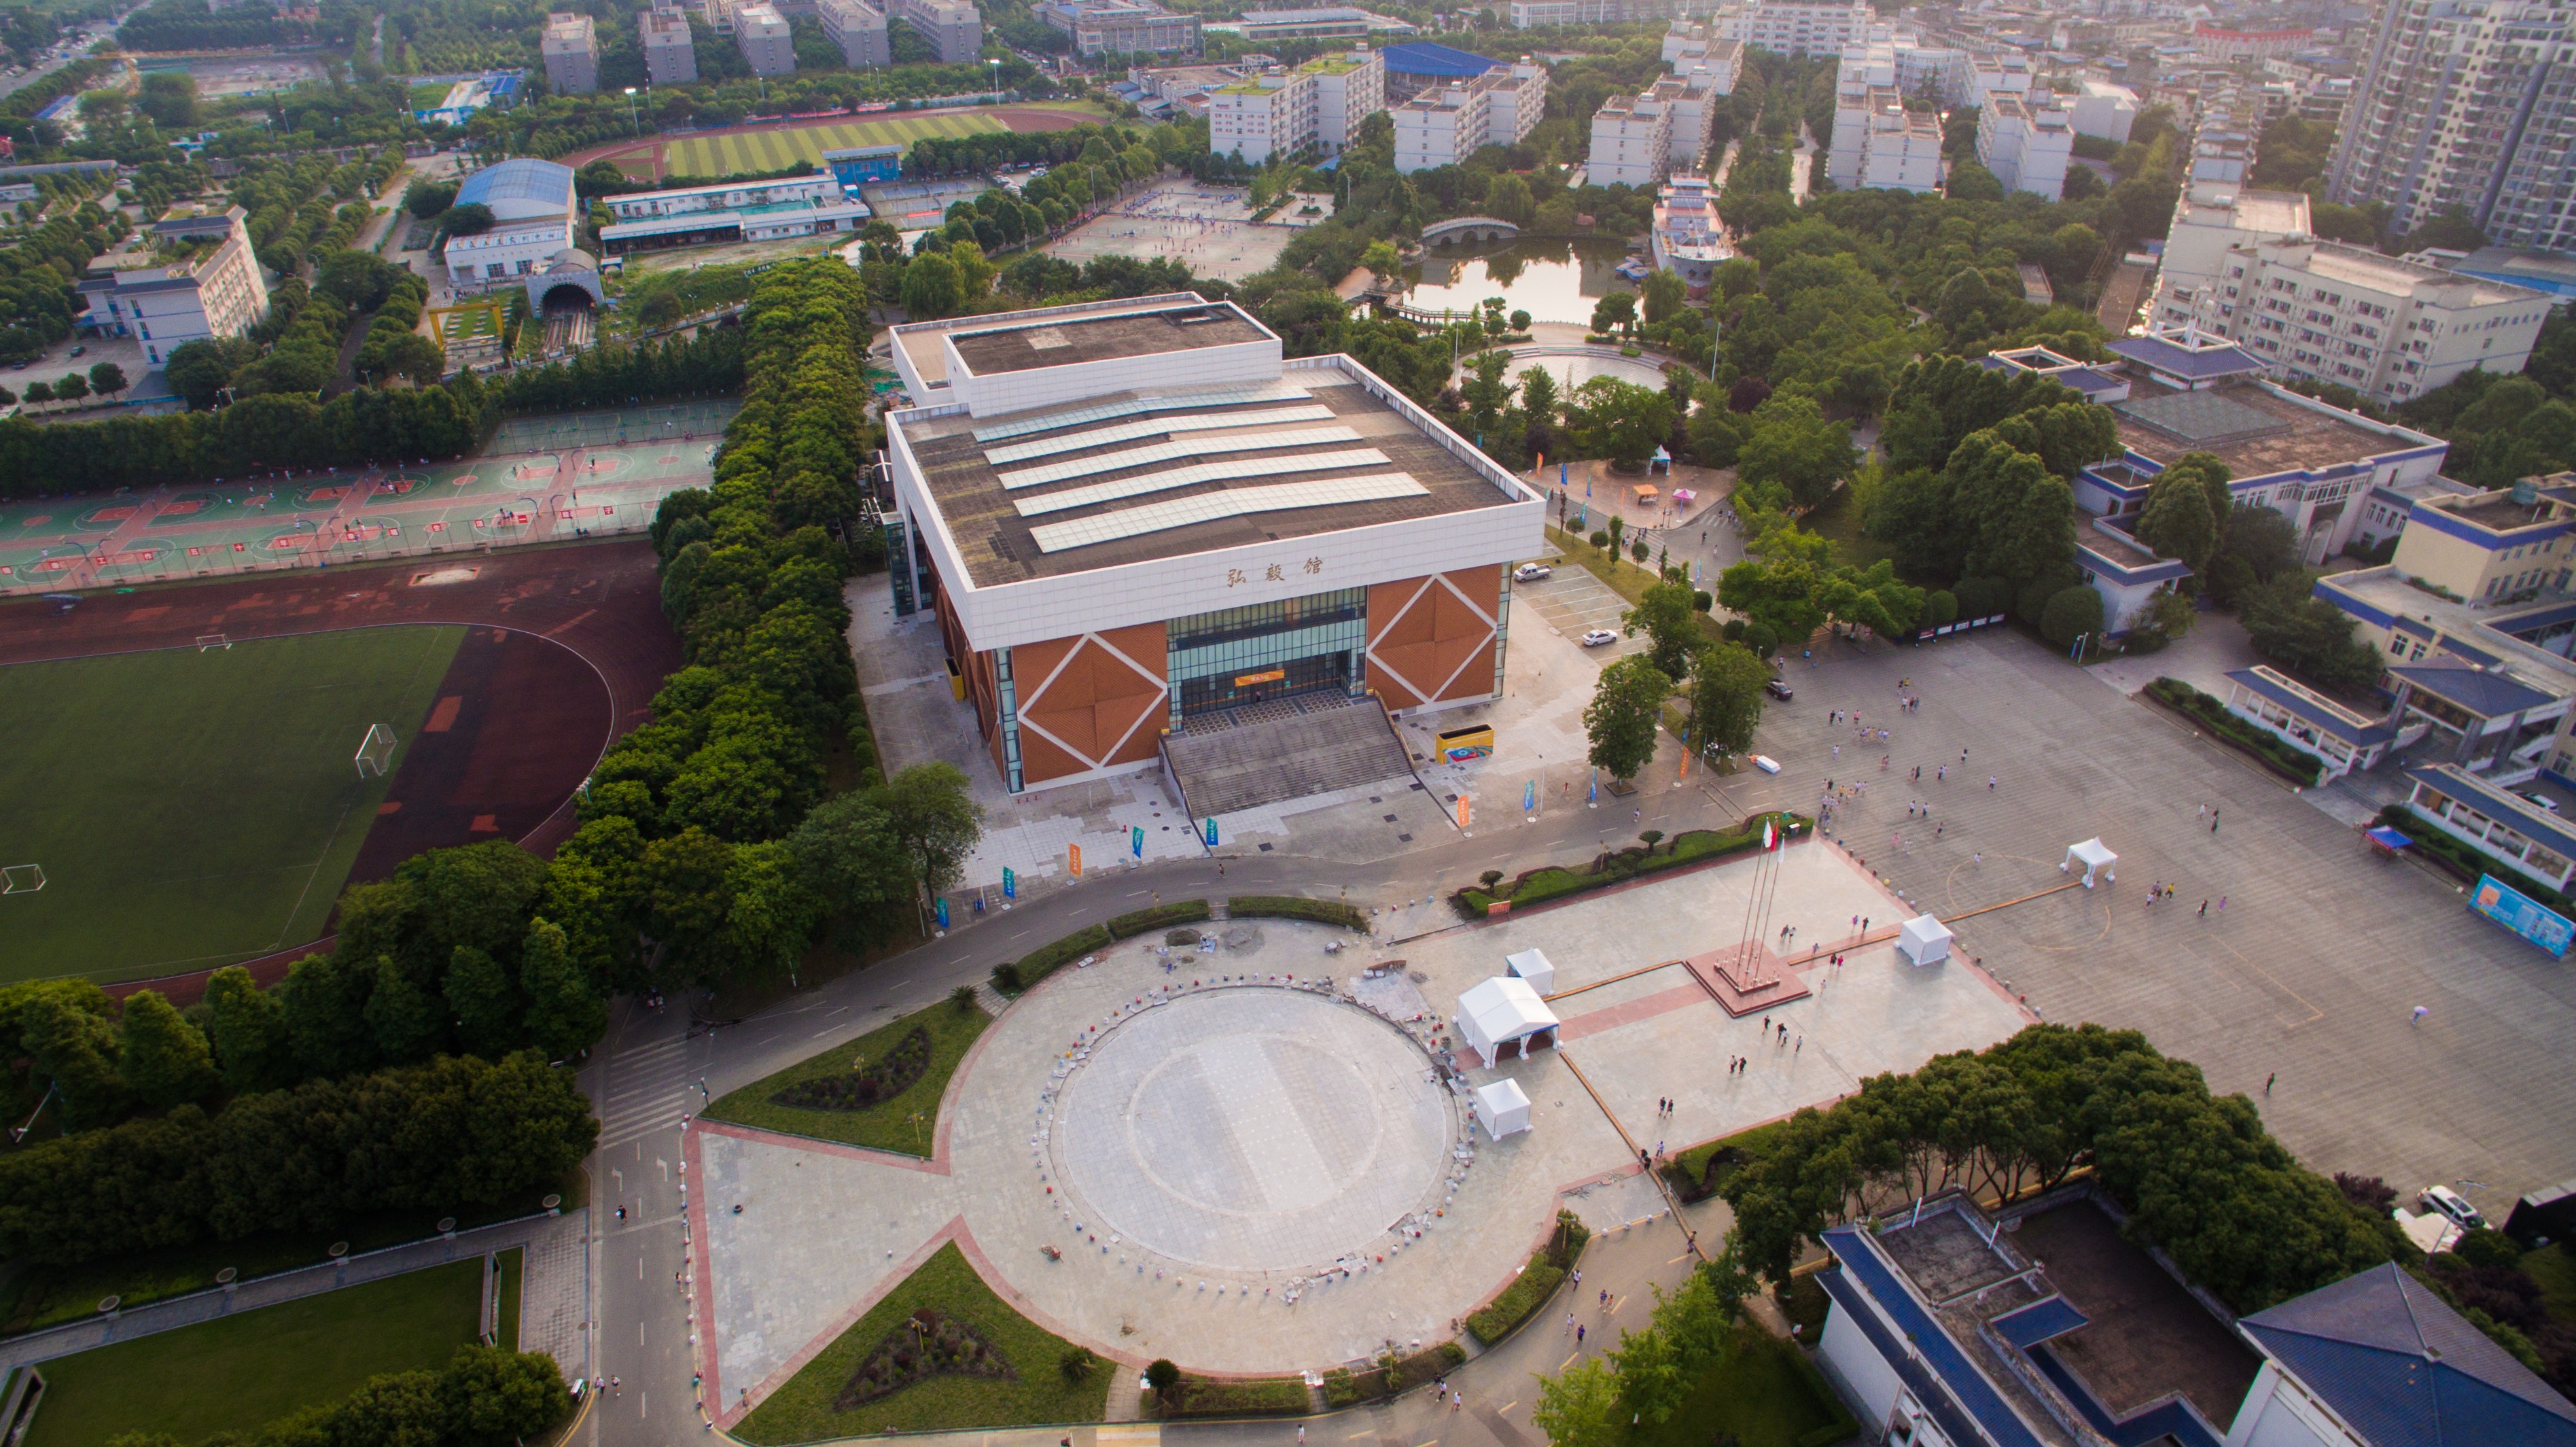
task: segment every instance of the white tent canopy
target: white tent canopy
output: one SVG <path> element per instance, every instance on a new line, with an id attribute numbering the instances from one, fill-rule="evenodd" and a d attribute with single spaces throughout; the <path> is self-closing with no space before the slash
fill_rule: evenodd
<path id="1" fill-rule="evenodd" d="M 2070 846 L 2065 859 L 2060 866 L 2061 872 L 2072 872 L 2072 866 L 2080 863 L 2083 867 L 2083 884 L 2088 888 L 2094 887 L 2096 870 L 2107 881 L 2116 882 L 2115 866 L 2117 857 L 2098 836 Z"/>
<path id="2" fill-rule="evenodd" d="M 1455 1025 L 1463 1038 L 1489 1065 L 1502 1058 L 1502 1046 L 1511 1045 L 1513 1055 L 1525 1055 L 1530 1049 L 1551 1046 L 1559 1021 L 1527 981 L 1510 975 L 1484 980 L 1461 994 Z"/>
<path id="3" fill-rule="evenodd" d="M 1901 922 L 1897 944 L 1899 954 L 1918 967 L 1946 959 L 1949 955 L 1952 933 L 1934 915 L 1927 914 Z"/>
<path id="4" fill-rule="evenodd" d="M 1509 974 L 1525 980 L 1542 997 L 1551 992 L 1555 968 L 1543 951 L 1533 948 L 1508 955 L 1505 961 Z"/>
<path id="5" fill-rule="evenodd" d="M 1476 1089 L 1473 1094 L 1475 1116 L 1492 1139 L 1530 1130 L 1531 1103 L 1519 1084 L 1508 1078 L 1503 1078 Z"/>

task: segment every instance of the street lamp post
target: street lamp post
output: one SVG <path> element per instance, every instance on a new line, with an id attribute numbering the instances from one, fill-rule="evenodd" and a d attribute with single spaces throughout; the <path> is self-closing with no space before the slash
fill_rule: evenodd
<path id="1" fill-rule="evenodd" d="M 637 116 L 635 98 L 638 89 L 634 87 L 626 87 L 624 91 L 630 111 L 630 128 L 636 134 L 640 135 L 640 121 Z"/>
<path id="2" fill-rule="evenodd" d="M 998 76 L 998 69 L 1000 62 L 999 57 L 989 57 L 986 62 L 988 66 L 988 76 L 990 83 L 990 92 L 996 104 L 1001 98 Z"/>

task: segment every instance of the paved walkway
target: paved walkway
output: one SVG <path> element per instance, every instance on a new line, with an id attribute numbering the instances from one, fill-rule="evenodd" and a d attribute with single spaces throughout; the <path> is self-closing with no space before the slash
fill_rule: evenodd
<path id="1" fill-rule="evenodd" d="M 0 1371 L 47 1361 L 107 1345 L 516 1247 L 528 1249 L 522 1289 L 521 1350 L 550 1352 L 569 1377 L 587 1369 L 586 1310 L 589 1283 L 583 1250 L 586 1212 L 576 1210 L 559 1217 L 530 1217 L 459 1232 L 450 1237 L 417 1242 L 149 1304 L 116 1314 L 0 1341 Z"/>

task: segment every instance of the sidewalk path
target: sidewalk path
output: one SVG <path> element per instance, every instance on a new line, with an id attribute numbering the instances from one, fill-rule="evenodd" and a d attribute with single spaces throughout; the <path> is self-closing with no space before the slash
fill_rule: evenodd
<path id="1" fill-rule="evenodd" d="M 0 1341 L 0 1372 L 182 1327 L 515 1247 L 528 1248 L 523 1283 L 521 1350 L 550 1352 L 568 1377 L 588 1370 L 584 1330 L 589 1283 L 584 1248 L 588 1212 L 576 1209 L 559 1217 L 527 1217 L 264 1277 L 145 1305 L 133 1310 Z"/>

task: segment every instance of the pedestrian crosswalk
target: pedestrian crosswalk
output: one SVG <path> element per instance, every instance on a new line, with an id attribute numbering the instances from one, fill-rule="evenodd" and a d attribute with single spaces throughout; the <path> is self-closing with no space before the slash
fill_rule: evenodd
<path id="1" fill-rule="evenodd" d="M 1160 1447 L 1161 1428 L 1159 1424 L 1143 1423 L 1102 1424 L 1094 1431 L 1094 1447 Z"/>
<path id="2" fill-rule="evenodd" d="M 606 1096 L 600 1103 L 602 1126 L 600 1149 L 604 1150 L 675 1128 L 697 1100 L 684 1037 L 676 1029 L 669 1036 L 616 1051 L 606 1070 Z"/>

